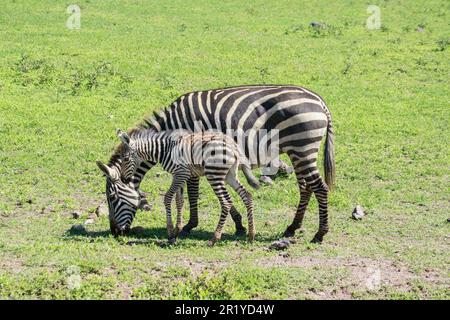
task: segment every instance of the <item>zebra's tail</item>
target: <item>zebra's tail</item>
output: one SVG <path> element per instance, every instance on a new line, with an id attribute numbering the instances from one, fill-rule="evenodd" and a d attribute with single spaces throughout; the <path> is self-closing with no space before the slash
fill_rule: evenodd
<path id="1" fill-rule="evenodd" d="M 248 165 L 244 164 L 241 167 L 243 172 L 245 176 L 247 181 L 250 185 L 252 187 L 255 189 L 259 189 L 260 188 L 260 184 L 258 180 L 253 174 L 251 169 Z"/>
<path id="2" fill-rule="evenodd" d="M 324 163 L 325 181 L 331 191 L 333 189 L 335 182 L 335 168 L 334 145 L 334 133 L 331 121 L 331 117 L 329 113 L 327 114 L 328 120 L 326 138 L 324 152 Z"/>

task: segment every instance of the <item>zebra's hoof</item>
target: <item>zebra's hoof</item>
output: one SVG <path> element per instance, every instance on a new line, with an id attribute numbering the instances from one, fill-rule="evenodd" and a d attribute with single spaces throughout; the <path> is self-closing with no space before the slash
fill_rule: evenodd
<path id="1" fill-rule="evenodd" d="M 253 234 L 249 234 L 248 237 L 248 242 L 251 243 L 254 241 L 255 237 L 255 235 Z"/>
<path id="2" fill-rule="evenodd" d="M 323 240 L 323 237 L 322 236 L 318 236 L 316 235 L 311 241 L 311 243 L 314 243 L 321 244 Z"/>
<path id="3" fill-rule="evenodd" d="M 169 238 L 168 240 L 168 244 L 171 245 L 175 244 L 176 242 L 176 238 Z"/>
<path id="4" fill-rule="evenodd" d="M 235 236 L 245 236 L 246 234 L 246 228 L 238 228 L 240 229 L 236 229 L 235 234 Z"/>
<path id="5" fill-rule="evenodd" d="M 295 235 L 295 230 L 293 231 L 288 227 L 285 231 L 283 235 L 283 237 L 287 238 L 294 237 Z"/>
<path id="6" fill-rule="evenodd" d="M 181 238 L 185 238 L 189 236 L 190 233 L 191 232 L 185 229 L 183 229 L 179 232 L 178 237 Z"/>
<path id="7" fill-rule="evenodd" d="M 208 247 L 212 247 L 221 239 L 214 237 L 212 239 L 208 241 Z"/>

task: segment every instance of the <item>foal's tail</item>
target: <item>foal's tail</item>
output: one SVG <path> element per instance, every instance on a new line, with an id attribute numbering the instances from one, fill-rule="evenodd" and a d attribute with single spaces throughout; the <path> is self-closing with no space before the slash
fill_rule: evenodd
<path id="1" fill-rule="evenodd" d="M 257 178 L 254 176 L 250 167 L 248 164 L 242 164 L 241 168 L 245 176 L 247 181 L 250 185 L 252 187 L 255 189 L 256 189 L 260 188 L 260 184 Z"/>

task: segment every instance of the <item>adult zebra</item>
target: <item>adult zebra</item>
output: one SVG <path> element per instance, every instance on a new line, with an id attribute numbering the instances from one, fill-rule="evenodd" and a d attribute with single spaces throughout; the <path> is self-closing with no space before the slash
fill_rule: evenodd
<path id="1" fill-rule="evenodd" d="M 295 171 L 300 192 L 300 201 L 293 221 L 284 232 L 284 236 L 293 236 L 302 223 L 303 217 L 313 191 L 319 203 L 319 228 L 312 241 L 321 242 L 328 229 L 328 191 L 334 185 L 335 170 L 333 132 L 330 113 L 323 99 L 318 95 L 303 87 L 287 85 L 247 85 L 187 93 L 181 96 L 161 112 L 153 117 L 145 120 L 140 129 L 144 128 L 155 131 L 181 129 L 194 130 L 196 123 L 200 123 L 203 129 L 219 130 L 225 133 L 229 130 L 239 130 L 247 134 L 243 136 L 246 155 L 254 167 L 266 165 L 273 159 L 265 157 L 263 160 L 256 151 L 261 143 L 267 144 L 267 149 L 277 141 L 278 153 L 285 153 L 289 156 Z M 191 217 L 183 232 L 187 233 L 198 224 L 197 210 L 198 180 L 187 181 L 188 193 L 191 211 Z M 150 162 L 142 162 L 131 182 L 138 188 L 145 174 L 155 164 Z M 122 149 L 120 144 L 110 159 L 108 166 L 115 175 L 120 171 Z M 317 165 L 317 160 L 320 144 L 325 134 L 326 138 L 324 153 L 324 163 L 325 181 L 321 178 Z M 122 230 L 130 227 L 133 217 L 129 216 L 112 222 L 111 230 Z M 110 208 L 110 215 L 117 217 L 116 208 Z M 270 133 L 274 131 L 278 132 L 277 139 Z M 233 217 L 235 221 L 239 219 L 235 213 Z M 263 131 L 262 135 L 256 134 Z M 107 179 L 107 184 L 112 182 Z"/>

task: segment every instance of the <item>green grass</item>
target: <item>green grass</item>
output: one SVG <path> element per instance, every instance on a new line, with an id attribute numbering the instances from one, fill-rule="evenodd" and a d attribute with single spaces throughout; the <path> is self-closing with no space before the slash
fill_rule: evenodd
<path id="1" fill-rule="evenodd" d="M 381 30 L 366 30 L 367 1 L 277 1 L 254 1 L 244 4 L 240 1 L 77 1 L 81 8 L 81 30 L 70 30 L 65 27 L 67 1 L 2 1 L 0 25 L 0 298 L 150 298 L 239 299 L 244 298 L 305 299 L 332 298 L 449 299 L 449 288 L 449 144 L 450 4 L 446 1 L 374 1 L 381 9 Z M 322 95 L 331 110 L 336 131 L 337 187 L 330 197 L 330 232 L 321 246 L 308 243 L 318 228 L 317 203 L 312 201 L 305 219 L 305 235 L 299 234 L 287 254 L 265 250 L 291 222 L 299 198 L 294 176 L 277 180 L 274 185 L 254 192 L 257 235 L 254 245 L 234 236 L 231 220 L 227 222 L 223 241 L 213 248 L 205 246 L 218 219 L 219 206 L 209 187 L 201 181 L 200 224 L 190 237 L 171 247 L 160 248 L 159 243 L 166 238 L 162 198 L 170 179 L 160 168 L 151 171 L 142 187 L 154 203 L 152 213 L 139 213 L 134 225 L 144 226 L 144 234 L 115 239 L 109 235 L 107 217 L 101 217 L 83 233 L 70 232 L 71 225 L 81 223 L 104 198 L 104 180 L 94 160 L 107 161 L 117 141 L 115 128 L 131 128 L 147 114 L 169 104 L 177 96 L 188 91 L 252 83 L 288 83 L 306 86 Z M 368 215 L 360 222 L 349 218 L 356 203 L 364 206 Z M 381 285 L 371 290 L 365 283 L 375 270 L 379 270 Z M 316 30 L 308 26 L 313 21 L 325 22 L 328 28 Z M 83 210 L 83 219 L 74 221 L 69 214 L 74 210 Z M 69 289 L 71 275 L 80 278 L 81 286 Z"/>

